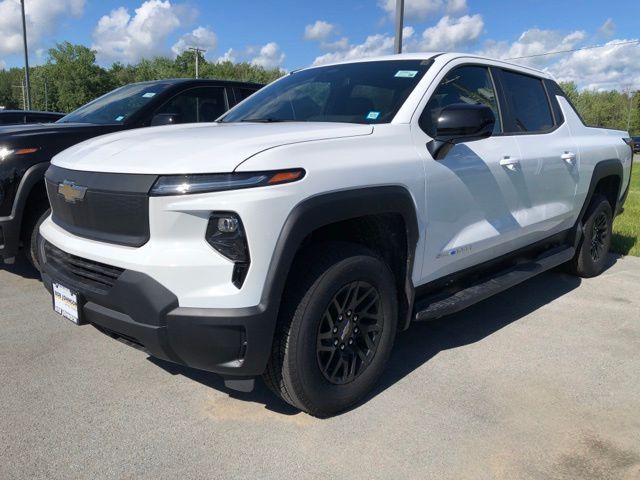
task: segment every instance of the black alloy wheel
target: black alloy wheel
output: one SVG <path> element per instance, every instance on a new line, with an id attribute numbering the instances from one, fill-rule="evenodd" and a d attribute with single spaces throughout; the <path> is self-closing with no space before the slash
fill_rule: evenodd
<path id="1" fill-rule="evenodd" d="M 356 281 L 344 286 L 332 299 L 323 316 L 318 329 L 316 353 L 319 367 L 324 377 L 330 382 L 337 385 L 349 383 L 359 377 L 372 361 L 376 353 L 380 337 L 384 324 L 384 318 L 380 303 L 380 296 L 378 290 L 367 282 Z"/>

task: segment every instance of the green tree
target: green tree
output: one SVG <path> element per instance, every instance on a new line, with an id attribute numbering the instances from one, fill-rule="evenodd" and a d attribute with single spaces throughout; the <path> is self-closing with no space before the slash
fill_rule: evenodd
<path id="1" fill-rule="evenodd" d="M 63 42 L 50 49 L 46 64 L 31 68 L 31 88 L 33 108 L 69 112 L 107 92 L 117 87 L 135 82 L 174 78 L 191 78 L 195 76 L 195 53 L 187 50 L 175 58 L 161 57 L 143 59 L 136 64 L 124 64 L 117 62 L 106 69 L 96 64 L 96 52 L 84 46 Z M 199 62 L 199 73 L 201 78 L 269 83 L 285 73 L 278 68 L 268 69 L 248 63 L 216 62 L 207 61 L 200 53 Z M 18 68 L 0 70 L 0 105 L 9 108 L 22 108 L 23 102 L 21 89 L 15 87 L 21 85 L 24 69 Z"/>
<path id="2" fill-rule="evenodd" d="M 68 112 L 96 98 L 112 89 L 116 86 L 110 73 L 95 63 L 95 51 L 81 45 L 74 45 L 68 42 L 64 42 L 49 50 L 49 57 L 46 67 L 46 76 L 50 79 L 52 87 L 52 104 L 57 110 Z"/>

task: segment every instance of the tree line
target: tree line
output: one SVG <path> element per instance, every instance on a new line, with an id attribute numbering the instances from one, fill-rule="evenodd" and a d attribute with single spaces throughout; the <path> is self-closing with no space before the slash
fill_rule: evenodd
<path id="1" fill-rule="evenodd" d="M 96 52 L 85 46 L 64 42 L 49 50 L 46 62 L 31 69 L 32 109 L 69 112 L 103 94 L 120 86 L 134 82 L 167 78 L 187 78 L 195 76 L 195 51 L 186 51 L 174 59 L 166 57 L 144 59 L 135 65 L 115 63 L 110 68 L 104 68 L 96 64 Z M 562 87 L 588 125 L 625 130 L 629 129 L 632 135 L 640 135 L 640 92 L 601 91 L 587 90 L 579 91 L 575 83 L 561 83 Z M 199 53 L 199 73 L 202 78 L 211 78 L 269 83 L 285 74 L 280 68 L 268 69 L 248 63 L 209 62 Z M 0 69 L 0 106 L 10 109 L 23 109 L 23 93 L 21 88 L 24 73 L 22 68 Z"/>
<path id="2" fill-rule="evenodd" d="M 175 58 L 160 57 L 145 59 L 134 65 L 124 65 L 116 62 L 109 68 L 104 68 L 96 64 L 96 52 L 84 46 L 64 42 L 49 50 L 46 63 L 30 68 L 31 104 L 33 110 L 46 110 L 67 113 L 92 100 L 120 86 L 135 82 L 171 78 L 195 78 L 195 52 L 187 51 Z M 245 62 L 241 63 L 223 62 L 209 62 L 199 53 L 199 77 L 269 83 L 285 73 L 279 69 L 268 69 Z M 0 69 L 0 105 L 8 109 L 23 109 L 23 95 L 22 88 L 24 73 L 22 68 Z"/>

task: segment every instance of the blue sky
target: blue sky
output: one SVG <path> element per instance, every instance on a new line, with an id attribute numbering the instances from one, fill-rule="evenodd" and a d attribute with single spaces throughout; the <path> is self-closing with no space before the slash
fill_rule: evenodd
<path id="1" fill-rule="evenodd" d="M 396 0 L 325 0 L 318 2 L 291 0 L 240 0 L 233 2 L 217 0 L 26 0 L 32 64 L 44 61 L 47 49 L 61 41 L 85 44 L 97 49 L 100 64 L 109 65 L 114 61 L 135 62 L 144 56 L 174 55 L 187 45 L 197 44 L 208 48 L 207 58 L 213 61 L 223 58 L 239 61 L 249 61 L 268 67 L 291 69 L 310 64 L 361 56 L 390 53 L 393 34 L 392 8 Z M 640 45 L 614 46 L 610 44 L 639 38 L 640 3 L 632 0 L 599 2 L 574 1 L 414 0 L 406 0 L 406 50 L 449 50 L 474 52 L 504 58 L 610 43 L 609 47 L 585 52 L 527 59 L 520 62 L 548 69 L 563 80 L 574 80 L 585 88 L 640 88 Z M 18 0 L 0 0 L 0 67 L 22 66 Z"/>

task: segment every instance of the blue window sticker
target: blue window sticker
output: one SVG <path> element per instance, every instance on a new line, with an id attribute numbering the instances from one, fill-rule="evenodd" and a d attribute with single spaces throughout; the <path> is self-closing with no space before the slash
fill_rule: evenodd
<path id="1" fill-rule="evenodd" d="M 118 116 L 115 119 L 115 121 L 119 121 L 118 122 L 123 120 L 125 117 L 122 115 Z"/>
<path id="2" fill-rule="evenodd" d="M 376 120 L 379 118 L 380 114 L 380 112 L 376 111 L 371 111 L 367 114 L 366 119 L 369 120 Z"/>
<path id="3" fill-rule="evenodd" d="M 155 96 L 157 94 L 154 92 L 147 92 L 142 95 L 143 98 L 151 98 Z"/>
<path id="4" fill-rule="evenodd" d="M 395 77 L 402 78 L 413 78 L 417 75 L 418 71 L 412 70 L 400 70 L 396 72 Z"/>

